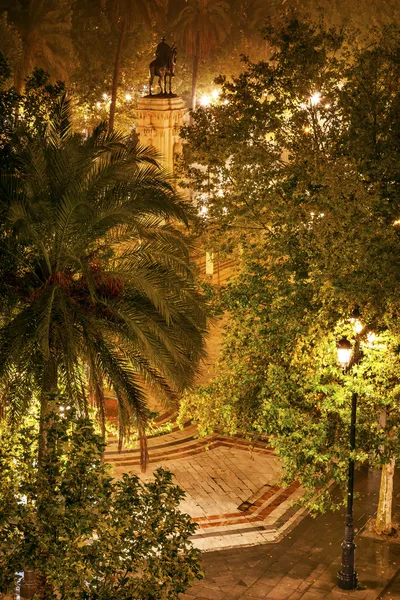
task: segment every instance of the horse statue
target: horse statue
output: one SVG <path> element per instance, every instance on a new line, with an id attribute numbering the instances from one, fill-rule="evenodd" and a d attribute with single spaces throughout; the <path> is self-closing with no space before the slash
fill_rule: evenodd
<path id="1" fill-rule="evenodd" d="M 171 47 L 163 42 L 157 47 L 160 48 L 163 43 L 165 48 L 163 51 L 163 55 L 157 51 L 157 57 L 149 65 L 150 74 L 149 81 L 149 96 L 152 96 L 152 85 L 155 77 L 159 77 L 160 95 L 172 95 L 172 78 L 175 74 L 175 67 L 177 60 L 177 51 L 175 44 Z M 169 90 L 167 93 L 167 77 L 170 81 L 168 86 Z"/>

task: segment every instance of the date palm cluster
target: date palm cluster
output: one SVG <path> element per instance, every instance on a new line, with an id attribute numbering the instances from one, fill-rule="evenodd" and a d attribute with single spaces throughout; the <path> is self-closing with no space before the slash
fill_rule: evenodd
<path id="1" fill-rule="evenodd" d="M 119 133 L 109 133 L 103 124 L 86 139 L 71 130 L 69 101 L 63 97 L 43 135 L 18 146 L 13 157 L 14 168 L 0 174 L 0 379 L 2 383 L 1 410 L 6 418 L 17 419 L 37 399 L 44 418 L 54 393 L 64 392 L 86 414 L 91 404 L 96 405 L 104 431 L 104 386 L 112 387 L 118 402 L 120 441 L 134 427 L 143 440 L 142 460 L 146 460 L 144 436 L 147 413 L 146 391 L 150 389 L 163 401 L 175 402 L 181 390 L 192 382 L 202 351 L 206 322 L 205 307 L 192 273 L 189 259 L 190 249 L 185 231 L 190 211 L 159 167 L 155 153 Z"/>

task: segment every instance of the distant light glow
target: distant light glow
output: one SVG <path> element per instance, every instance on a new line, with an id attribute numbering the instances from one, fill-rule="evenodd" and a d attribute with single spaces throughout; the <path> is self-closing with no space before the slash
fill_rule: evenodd
<path id="1" fill-rule="evenodd" d="M 125 96 L 125 100 L 129 102 L 130 101 L 132 100 L 132 95 L 130 93 L 126 93 Z"/>
<path id="2" fill-rule="evenodd" d="M 316 106 L 320 103 L 321 99 L 321 95 L 319 92 L 315 92 L 311 97 L 310 100 L 311 106 Z"/>
<path id="3" fill-rule="evenodd" d="M 101 102 L 97 101 L 99 102 L 96 102 L 96 106 L 99 110 L 101 107 Z"/>
<path id="4" fill-rule="evenodd" d="M 202 205 L 200 211 L 200 212 L 203 216 L 207 215 L 208 211 L 208 207 L 204 205 Z"/>
<path id="5" fill-rule="evenodd" d="M 309 134 L 311 130 L 310 131 L 310 127 L 306 126 L 304 128 L 304 132 L 307 134 Z"/>
<path id="6" fill-rule="evenodd" d="M 218 98 L 220 94 L 220 90 L 216 88 L 214 88 L 211 93 L 211 96 L 214 101 L 218 100 Z"/>
<path id="7" fill-rule="evenodd" d="M 108 99 L 108 94 L 107 93 L 103 93 L 103 99 L 106 100 Z"/>
<path id="8" fill-rule="evenodd" d="M 201 96 L 200 101 L 200 105 L 204 107 L 205 107 L 209 106 L 211 102 L 211 97 L 205 94 Z"/>

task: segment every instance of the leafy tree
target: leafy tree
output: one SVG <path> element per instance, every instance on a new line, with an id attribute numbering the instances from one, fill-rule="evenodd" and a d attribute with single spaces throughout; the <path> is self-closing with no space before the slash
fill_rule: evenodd
<path id="1" fill-rule="evenodd" d="M 8 61 L 12 71 L 16 66 L 22 55 L 22 42 L 17 30 L 8 23 L 7 14 L 3 12 L 0 16 L 0 51 Z"/>
<path id="2" fill-rule="evenodd" d="M 71 21 L 70 3 L 66 0 L 20 0 L 11 3 L 7 0 L 3 0 L 0 4 L 0 10 L 7 11 L 9 20 L 17 30 L 22 40 L 22 56 L 15 69 L 15 84 L 19 93 L 23 89 L 25 80 L 36 66 L 42 68 L 49 72 L 53 78 L 67 80 L 72 61 L 72 46 L 70 37 Z"/>
<path id="3" fill-rule="evenodd" d="M 187 55 L 193 57 L 192 84 L 191 106 L 193 110 L 196 108 L 196 94 L 199 63 L 200 57 L 209 55 L 211 50 L 222 43 L 230 31 L 231 23 L 229 16 L 229 4 L 224 0 L 189 0 L 179 14 L 175 24 L 176 32 Z"/>
<path id="4" fill-rule="evenodd" d="M 36 69 L 27 80 L 24 93 L 20 94 L 13 88 L 6 87 L 11 74 L 11 70 L 8 61 L 0 54 L 1 67 L 0 88 L 0 156 L 3 172 L 16 170 L 16 154 L 17 147 L 24 147 L 31 142 L 33 138 L 43 134 L 47 124 L 53 115 L 57 100 L 65 93 L 64 83 L 58 83 L 54 85 L 49 82 L 49 76 L 42 70 Z"/>
<path id="5" fill-rule="evenodd" d="M 121 61 L 127 34 L 139 21 L 149 28 L 160 12 L 166 10 L 166 0 L 119 0 L 110 2 L 110 9 L 115 20 L 119 27 L 119 35 L 115 59 L 110 108 L 109 126 L 109 130 L 113 132 L 118 86 L 120 78 Z"/>
<path id="6" fill-rule="evenodd" d="M 11 177 L 6 171 L 1 174 L 0 196 L 2 233 L 0 310 L 2 317 L 0 332 L 0 380 L 9 392 L 3 397 L 6 414 L 13 406 L 13 414 L 24 413 L 34 391 L 40 398 L 43 424 L 46 418 L 49 397 L 61 388 L 86 413 L 88 408 L 86 365 L 89 369 L 95 399 L 104 428 L 103 380 L 111 382 L 118 400 L 121 444 L 133 425 L 142 439 L 142 462 L 146 462 L 144 428 L 147 416 L 145 388 L 150 385 L 167 402 L 174 402 L 178 394 L 193 378 L 202 350 L 206 321 L 202 297 L 197 289 L 189 264 L 189 248 L 182 230 L 188 219 L 188 208 L 164 176 L 153 152 L 138 145 L 122 135 L 108 134 L 102 125 L 87 139 L 71 134 L 69 102 L 62 98 L 43 135 L 18 150 L 15 159 L 19 169 Z M 41 450 L 45 449 L 45 432 L 43 428 Z M 21 404 L 22 389 L 26 392 Z"/>
<path id="7" fill-rule="evenodd" d="M 75 130 L 88 132 L 93 129 L 99 121 L 108 119 L 110 106 L 110 91 L 112 86 L 115 51 L 118 41 L 119 31 L 118 24 L 111 18 L 106 5 L 100 7 L 92 2 L 81 2 L 74 3 L 71 35 L 77 60 L 71 76 L 76 101 L 73 111 L 73 125 Z M 115 122 L 119 130 L 131 134 L 135 121 L 135 110 L 138 98 L 142 95 L 144 82 L 146 84 L 150 51 L 154 44 L 154 34 L 148 29 L 135 22 L 131 31 L 127 32 L 121 63 L 118 93 L 115 110 Z"/>
<path id="8" fill-rule="evenodd" d="M 398 78 L 399 31 L 394 27 L 384 28 L 367 47 L 353 35 L 291 17 L 280 27 L 268 26 L 265 39 L 275 52 L 271 59 L 255 64 L 245 61 L 243 73 L 231 83 L 221 77 L 223 103 L 195 115 L 195 125 L 186 131 L 186 157 L 190 176 L 208 209 L 206 227 L 214 247 L 240 249 L 242 276 L 230 285 L 224 304 L 232 316 L 219 377 L 210 387 L 187 399 L 188 407 L 207 426 L 223 421 L 228 427 L 267 432 L 285 463 L 287 477 L 299 479 L 311 492 L 331 478 L 343 483 L 348 455 L 347 428 L 350 407 L 347 393 L 354 384 L 360 388 L 360 431 L 356 457 L 383 465 L 384 475 L 399 455 L 399 437 L 395 418 L 383 425 L 377 417 L 383 412 L 396 415 L 397 403 L 399 308 L 399 188 L 398 153 L 399 93 L 392 83 Z M 381 343 L 387 350 L 376 354 L 367 378 L 363 361 L 344 381 L 334 360 L 334 333 L 339 335 L 357 305 L 367 328 L 391 339 Z M 326 495 L 321 495 L 319 505 L 326 506 Z M 204 399 L 212 397 L 209 411 Z"/>
<path id="9" fill-rule="evenodd" d="M 0 498 L 0 592 L 11 593 L 15 590 L 15 573 L 27 567 L 37 575 L 37 598 L 75 600 L 84 598 L 88 600 L 113 598 L 121 600 L 151 598 L 162 600 L 176 598 L 197 578 L 201 578 L 199 551 L 194 549 L 189 539 L 196 527 L 189 516 L 179 511 L 179 503 L 185 494 L 172 481 L 172 476 L 168 471 L 157 470 L 152 481 L 144 483 L 136 476 L 126 474 L 117 482 L 111 477 L 109 468 L 102 462 L 103 440 L 95 431 L 90 420 L 77 417 L 69 406 L 62 406 L 53 400 L 47 431 L 48 451 L 41 468 L 37 467 L 38 424 L 31 419 L 17 432 L 3 428 L 0 435 Z"/>

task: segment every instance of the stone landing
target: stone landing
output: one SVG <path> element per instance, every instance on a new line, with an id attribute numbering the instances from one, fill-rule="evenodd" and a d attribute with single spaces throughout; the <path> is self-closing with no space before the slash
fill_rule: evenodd
<path id="1" fill-rule="evenodd" d="M 151 478 L 152 471 L 159 467 L 163 467 L 171 471 L 177 484 L 187 492 L 180 509 L 190 514 L 199 527 L 193 538 L 195 545 L 202 550 L 210 550 L 278 541 L 285 534 L 295 526 L 305 513 L 292 505 L 303 493 L 297 482 L 288 487 L 279 487 L 281 468 L 279 460 L 265 442 L 250 443 L 244 439 L 228 437 L 219 434 L 198 438 L 196 427 L 187 423 L 182 430 L 174 424 L 170 433 L 149 439 L 149 450 L 150 460 L 147 473 L 143 475 L 140 471 L 138 448 L 134 448 L 118 453 L 117 440 L 111 436 L 105 456 L 105 462 L 113 464 L 117 478 L 125 472 L 132 472 L 146 479 Z M 171 415 L 166 414 L 159 418 L 159 422 L 175 422 Z"/>

